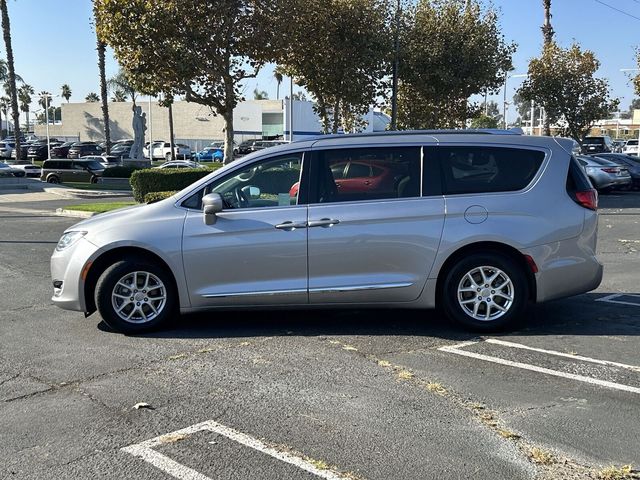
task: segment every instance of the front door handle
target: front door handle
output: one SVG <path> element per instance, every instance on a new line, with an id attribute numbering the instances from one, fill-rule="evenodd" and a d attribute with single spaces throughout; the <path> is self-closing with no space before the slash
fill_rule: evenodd
<path id="1" fill-rule="evenodd" d="M 323 218 L 323 219 L 308 222 L 308 226 L 311 228 L 312 227 L 330 227 L 339 223 L 340 223 L 340 221 L 336 219 Z"/>
<path id="2" fill-rule="evenodd" d="M 290 231 L 294 230 L 298 228 L 306 228 L 307 226 L 306 222 L 301 222 L 301 223 L 289 221 L 288 221 L 283 222 L 283 223 L 275 225 L 275 228 L 278 229 Z"/>

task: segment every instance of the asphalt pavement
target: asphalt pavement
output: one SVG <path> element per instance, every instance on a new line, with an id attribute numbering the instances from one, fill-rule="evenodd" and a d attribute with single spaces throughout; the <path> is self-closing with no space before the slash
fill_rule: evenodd
<path id="1" fill-rule="evenodd" d="M 381 310 L 219 312 L 186 316 L 170 330 L 142 336 L 126 336 L 110 331 L 96 313 L 87 319 L 80 313 L 64 311 L 52 306 L 48 259 L 62 231 L 78 220 L 53 215 L 56 208 L 76 202 L 0 193 L 0 478 L 218 479 L 470 479 L 598 478 L 598 472 L 607 466 L 640 465 L 638 406 L 640 402 L 640 234 L 640 193 L 625 192 L 601 197 L 599 255 L 605 266 L 605 280 L 595 292 L 534 307 L 515 332 L 477 337 L 449 324 L 438 312 Z"/>

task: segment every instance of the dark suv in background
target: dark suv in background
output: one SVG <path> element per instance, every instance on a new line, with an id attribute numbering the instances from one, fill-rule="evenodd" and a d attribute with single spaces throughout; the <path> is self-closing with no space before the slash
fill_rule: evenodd
<path id="1" fill-rule="evenodd" d="M 590 136 L 584 138 L 582 142 L 582 149 L 583 153 L 587 154 L 602 153 L 609 153 L 614 151 L 614 145 L 612 139 L 608 136 Z"/>
<path id="2" fill-rule="evenodd" d="M 67 156 L 68 159 L 80 158 L 87 155 L 100 155 L 102 152 L 102 148 L 94 142 L 77 142 L 72 145 L 69 150 Z"/>
<path id="3" fill-rule="evenodd" d="M 51 148 L 51 158 L 67 158 L 69 150 L 76 142 L 66 142 Z"/>
<path id="4" fill-rule="evenodd" d="M 72 182 L 86 182 L 97 183 L 99 177 L 101 177 L 105 169 L 104 165 L 93 159 L 78 159 L 74 160 L 64 159 L 58 160 L 47 160 L 42 164 L 41 181 L 54 184 Z"/>

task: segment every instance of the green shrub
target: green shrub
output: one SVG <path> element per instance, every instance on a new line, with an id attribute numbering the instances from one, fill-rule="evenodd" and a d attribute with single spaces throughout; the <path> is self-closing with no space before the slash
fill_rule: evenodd
<path id="1" fill-rule="evenodd" d="M 148 204 L 157 202 L 173 196 L 178 191 L 163 191 L 161 192 L 153 192 L 147 193 L 144 197 L 144 202 Z"/>
<path id="2" fill-rule="evenodd" d="M 148 169 L 138 170 L 132 173 L 130 180 L 134 198 L 139 203 L 143 202 L 147 193 L 154 192 L 179 191 L 211 173 L 211 170 L 203 168 L 183 169 Z"/>
<path id="3" fill-rule="evenodd" d="M 114 166 L 116 167 L 111 167 L 104 170 L 103 177 L 112 178 L 130 178 L 133 172 L 142 168 L 136 167 Z"/>

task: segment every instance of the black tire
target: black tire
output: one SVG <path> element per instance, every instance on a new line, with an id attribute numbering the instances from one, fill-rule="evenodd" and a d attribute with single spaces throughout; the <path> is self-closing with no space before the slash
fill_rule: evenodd
<path id="1" fill-rule="evenodd" d="M 466 256 L 453 265 L 446 274 L 441 293 L 441 304 L 444 312 L 449 319 L 471 330 L 488 332 L 502 330 L 514 324 L 523 317 L 528 304 L 529 294 L 529 288 L 526 275 L 521 266 L 510 257 L 501 253 L 491 252 L 485 252 Z M 481 277 L 480 267 L 487 267 L 481 271 L 490 277 L 492 273 L 503 272 L 490 284 L 477 284 Z M 498 288 L 506 279 L 510 280 L 511 288 L 511 296 L 505 298 L 502 294 L 509 293 L 508 286 Z M 477 302 L 478 308 L 475 318 L 471 310 Z M 459 293 L 459 288 L 472 290 Z M 459 302 L 470 302 L 464 306 Z M 506 308 L 506 312 L 502 312 L 499 308 Z M 477 319 L 478 315 L 485 318 Z M 475 278 L 475 284 L 470 282 Z M 484 301 L 480 300 L 484 294 Z M 477 288 L 482 288 L 478 293 Z"/>
<path id="2" fill-rule="evenodd" d="M 105 270 L 98 280 L 95 292 L 95 304 L 104 321 L 114 330 L 127 334 L 135 334 L 155 330 L 165 325 L 178 314 L 177 307 L 177 294 L 172 276 L 163 268 L 153 263 L 143 260 L 125 259 L 115 263 Z M 147 278 L 151 287 L 147 289 L 143 288 L 145 278 L 140 272 L 149 274 L 161 282 L 162 288 L 148 277 Z M 136 278 L 137 286 L 131 283 L 131 289 L 123 287 L 135 272 L 139 273 Z M 164 304 L 159 300 L 153 300 L 152 294 L 156 297 L 165 296 Z M 153 310 L 148 304 L 154 305 L 158 311 L 157 315 L 153 316 Z M 117 306 L 121 307 L 123 317 L 116 311 Z M 131 320 L 122 318 L 131 312 Z M 145 320 L 147 314 L 153 319 Z M 133 303 L 129 298 L 134 298 Z M 151 298 L 151 302 L 146 301 Z"/>
<path id="3" fill-rule="evenodd" d="M 92 176 L 94 177 L 91 177 L 90 182 L 92 184 L 97 184 L 99 179 L 100 178 L 96 176 Z"/>
<path id="4" fill-rule="evenodd" d="M 57 176 L 53 175 L 52 175 L 47 178 L 47 183 L 54 184 L 59 184 L 60 182 L 59 178 Z"/>

